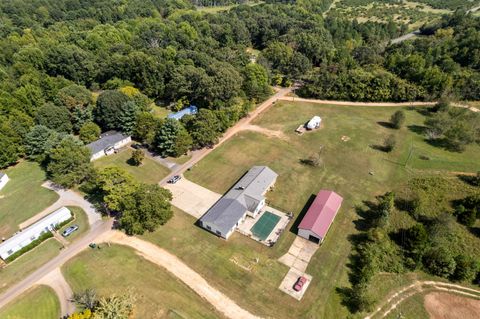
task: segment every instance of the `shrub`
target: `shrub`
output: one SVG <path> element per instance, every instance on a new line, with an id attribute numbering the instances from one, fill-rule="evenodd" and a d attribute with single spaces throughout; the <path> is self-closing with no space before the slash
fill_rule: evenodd
<path id="1" fill-rule="evenodd" d="M 475 260 L 471 257 L 466 255 L 461 254 L 455 257 L 456 267 L 452 277 L 453 280 L 462 281 L 471 281 L 474 279 L 478 269 L 478 266 Z"/>
<path id="2" fill-rule="evenodd" d="M 405 115 L 404 111 L 400 110 L 396 112 L 391 116 L 390 122 L 395 129 L 400 129 L 403 125 L 405 121 Z"/>
<path id="3" fill-rule="evenodd" d="M 14 260 L 20 256 L 36 247 L 49 238 L 53 237 L 53 234 L 49 231 L 40 235 L 37 239 L 33 241 L 28 245 L 24 247 L 18 251 L 8 257 L 5 261 L 8 263 L 12 262 Z"/>
<path id="4" fill-rule="evenodd" d="M 145 157 L 145 155 L 144 151 L 140 149 L 137 149 L 132 152 L 132 155 L 129 161 L 130 164 L 136 166 L 140 166 L 142 163 Z"/>
<path id="5" fill-rule="evenodd" d="M 442 247 L 436 247 L 431 249 L 426 252 L 423 258 L 423 264 L 427 271 L 433 275 L 434 275 L 446 278 L 450 277 L 454 272 L 456 267 L 456 263 L 454 258 L 448 250 Z"/>
<path id="6" fill-rule="evenodd" d="M 383 148 L 385 152 L 392 152 L 395 147 L 396 143 L 396 139 L 394 135 L 390 135 L 385 139 Z"/>

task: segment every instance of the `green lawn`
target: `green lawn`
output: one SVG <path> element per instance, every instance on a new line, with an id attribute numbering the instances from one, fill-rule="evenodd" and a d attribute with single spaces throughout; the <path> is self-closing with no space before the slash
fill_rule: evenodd
<path id="1" fill-rule="evenodd" d="M 46 286 L 36 286 L 19 297 L 5 307 L 0 310 L 0 318 L 5 319 L 54 319 L 60 317 L 60 304 L 58 298 L 53 290 Z"/>
<path id="2" fill-rule="evenodd" d="M 58 241 L 53 238 L 50 238 L 32 250 L 19 257 L 9 264 L 4 268 L 0 269 L 0 293 L 4 291 L 9 287 L 18 282 L 47 262 L 56 256 L 59 252 L 62 246 Z"/>
<path id="3" fill-rule="evenodd" d="M 275 259 L 287 251 L 295 236 L 292 231 L 286 232 L 272 249 L 265 251 L 253 242 L 237 238 L 224 242 L 210 235 L 210 239 L 200 240 L 195 227 L 191 231 L 186 227 L 170 240 L 163 236 L 172 225 L 168 223 L 158 234 L 148 236 L 159 245 L 163 245 L 185 259 L 187 263 L 226 291 L 238 302 L 258 314 L 284 318 L 292 317 L 331 318 L 347 317 L 348 311 L 341 303 L 341 297 L 336 292 L 337 287 L 349 286 L 346 266 L 350 252 L 348 235 L 356 232 L 353 221 L 358 218 L 354 206 L 386 191 L 400 187 L 410 178 L 416 176 L 435 175 L 440 172 L 459 171 L 475 172 L 479 170 L 480 146 L 470 146 L 464 154 L 454 153 L 426 144 L 418 130 L 425 118 L 416 110 L 404 109 L 407 117 L 406 126 L 399 130 L 393 130 L 377 123 L 388 119 L 399 108 L 385 107 L 350 107 L 300 103 L 278 103 L 270 110 L 257 119 L 254 124 L 270 129 L 283 131 L 289 139 L 281 140 L 253 132 L 242 132 L 217 149 L 186 173 L 187 178 L 212 190 L 223 193 L 253 165 L 268 165 L 280 175 L 273 191 L 267 195 L 269 203 L 285 211 L 291 211 L 298 216 L 310 198 L 321 189 L 332 189 L 344 197 L 343 206 L 322 246 L 312 259 L 307 271 L 314 279 L 302 301 L 296 302 L 282 294 L 277 288 L 284 274 L 281 267 L 276 270 L 271 269 L 265 278 L 256 273 L 237 277 L 223 269 L 231 268 L 228 254 L 256 249 L 260 257 Z M 324 121 L 321 129 L 299 136 L 293 130 L 315 115 L 320 115 Z M 388 134 L 395 134 L 398 146 L 389 154 L 374 149 L 370 145 L 380 145 Z M 315 169 L 299 162 L 317 151 L 323 146 L 322 157 L 323 164 Z M 212 260 L 219 265 L 211 272 Z M 343 142 L 341 136 L 348 136 L 351 140 Z M 429 156 L 429 161 L 420 159 L 421 155 Z M 203 257 L 193 253 L 197 249 Z M 410 152 L 410 160 L 404 166 Z"/>
<path id="4" fill-rule="evenodd" d="M 4 237 L 7 238 L 18 230 L 18 224 L 30 218 L 52 204 L 58 199 L 58 195 L 54 192 L 40 186 L 45 181 L 46 177 L 44 172 L 37 163 L 31 162 L 23 161 L 18 164 L 10 168 L 5 171 L 11 180 L 6 185 L 0 192 L 0 238 Z"/>
<path id="5" fill-rule="evenodd" d="M 172 112 L 165 107 L 159 106 L 153 104 L 152 107 L 152 113 L 155 117 L 163 119 L 167 117 L 167 115 L 171 113 Z"/>
<path id="6" fill-rule="evenodd" d="M 149 158 L 145 158 L 142 165 L 137 167 L 132 165 L 128 164 L 128 160 L 131 158 L 132 150 L 131 148 L 127 148 L 122 150 L 116 154 L 104 157 L 94 162 L 94 166 L 101 169 L 110 166 L 114 166 L 122 168 L 129 173 L 139 181 L 141 182 L 153 184 L 157 183 L 170 173 L 169 169 Z"/>
<path id="7" fill-rule="evenodd" d="M 69 206 L 68 208 L 71 210 L 75 217 L 75 219 L 71 222 L 61 228 L 58 232 L 61 234 L 64 230 L 70 226 L 74 225 L 78 225 L 79 229 L 66 238 L 67 241 L 71 242 L 80 237 L 88 231 L 90 227 L 89 225 L 88 218 L 85 212 L 82 208 Z"/>
<path id="8" fill-rule="evenodd" d="M 101 249 L 89 249 L 76 256 L 62 267 L 62 271 L 74 292 L 89 288 L 95 289 L 100 296 L 108 296 L 114 294 L 121 294 L 130 291 L 135 295 L 136 299 L 135 317 L 144 319 L 155 318 L 223 318 L 220 314 L 216 313 L 212 307 L 181 282 L 163 269 L 136 255 L 132 249 L 116 245 L 108 246 L 103 244 Z"/>
<path id="9" fill-rule="evenodd" d="M 187 162 L 191 159 L 192 156 L 190 155 L 183 155 L 177 158 L 171 157 L 167 157 L 167 160 L 181 165 Z"/>

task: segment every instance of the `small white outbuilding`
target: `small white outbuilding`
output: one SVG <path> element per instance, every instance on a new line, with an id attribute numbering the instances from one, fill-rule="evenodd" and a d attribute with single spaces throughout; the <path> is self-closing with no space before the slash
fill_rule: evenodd
<path id="1" fill-rule="evenodd" d="M 307 123 L 306 128 L 309 130 L 311 130 L 319 128 L 320 125 L 322 120 L 319 116 L 315 116 Z"/>
<path id="2" fill-rule="evenodd" d="M 9 180 L 9 178 L 6 173 L 0 172 L 0 190 L 6 185 Z"/>

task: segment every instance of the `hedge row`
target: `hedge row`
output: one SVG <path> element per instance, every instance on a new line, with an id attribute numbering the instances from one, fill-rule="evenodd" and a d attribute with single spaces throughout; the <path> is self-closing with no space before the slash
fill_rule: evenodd
<path id="1" fill-rule="evenodd" d="M 9 263 L 25 253 L 31 250 L 42 243 L 44 241 L 49 238 L 53 237 L 53 234 L 49 231 L 40 235 L 39 238 L 33 241 L 28 245 L 24 247 L 10 256 L 4 262 Z"/>

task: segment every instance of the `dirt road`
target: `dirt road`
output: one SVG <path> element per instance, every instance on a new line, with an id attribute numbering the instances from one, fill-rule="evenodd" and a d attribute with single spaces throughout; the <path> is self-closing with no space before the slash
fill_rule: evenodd
<path id="1" fill-rule="evenodd" d="M 42 285 L 50 286 L 56 293 L 60 303 L 61 315 L 64 316 L 71 314 L 76 311 L 75 304 L 70 301 L 73 295 L 72 289 L 66 281 L 61 272 L 60 268 L 56 268 L 51 272 L 38 281 L 37 284 Z"/>
<path id="2" fill-rule="evenodd" d="M 452 283 L 435 281 L 417 281 L 408 286 L 400 288 L 391 293 L 389 297 L 376 308 L 371 314 L 367 315 L 364 319 L 379 318 L 384 318 L 400 305 L 404 301 L 414 295 L 422 292 L 426 290 L 431 291 L 439 291 L 452 293 L 472 298 L 480 299 L 480 290 L 478 290 Z"/>
<path id="3" fill-rule="evenodd" d="M 220 139 L 218 143 L 211 148 L 206 148 L 196 151 L 192 153 L 192 157 L 189 161 L 184 164 L 179 166 L 172 170 L 172 173 L 159 182 L 160 186 L 166 184 L 169 179 L 175 175 L 183 174 L 186 170 L 194 165 L 209 154 L 218 147 L 233 136 L 240 131 L 244 130 L 257 116 L 266 110 L 274 104 L 278 100 L 292 92 L 292 90 L 295 88 L 292 87 L 288 88 L 282 88 L 275 94 L 261 104 L 254 110 L 248 114 L 245 118 L 243 118 L 233 126 L 227 130 L 224 134 Z"/>
<path id="4" fill-rule="evenodd" d="M 89 243 L 96 241 L 102 234 L 109 232 L 112 228 L 113 220 L 109 220 L 107 221 L 98 221 L 93 225 L 88 233 L 74 242 L 68 247 L 61 251 L 60 254 L 55 257 L 19 282 L 0 295 L 0 309 L 30 288 L 35 285 L 46 276 L 56 269 L 62 266 L 67 261 L 88 247 Z"/>
<path id="5" fill-rule="evenodd" d="M 127 237 L 124 233 L 117 231 L 111 231 L 104 234 L 101 239 L 104 241 L 132 247 L 144 258 L 164 268 L 182 281 L 200 296 L 205 299 L 215 307 L 219 312 L 223 313 L 226 317 L 234 319 L 256 319 L 261 318 L 254 315 L 240 307 L 231 299 L 210 285 L 205 279 L 175 256 L 163 249 L 149 242 L 140 239 L 136 237 Z"/>
<path id="6" fill-rule="evenodd" d="M 433 106 L 438 102 L 356 102 L 346 101 L 328 100 L 314 99 L 310 99 L 288 96 L 283 96 L 278 100 L 297 102 L 302 102 L 320 104 L 330 105 L 351 106 L 371 106 L 384 107 L 417 106 Z M 456 103 L 450 104 L 455 107 L 463 108 L 468 109 L 473 112 L 480 112 L 479 109 L 472 106 Z"/>

